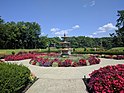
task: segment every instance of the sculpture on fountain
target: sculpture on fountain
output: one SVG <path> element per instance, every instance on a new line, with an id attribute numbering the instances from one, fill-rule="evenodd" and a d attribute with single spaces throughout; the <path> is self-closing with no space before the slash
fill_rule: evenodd
<path id="1" fill-rule="evenodd" d="M 66 34 L 63 35 L 65 36 L 60 38 L 62 38 L 62 42 L 60 42 L 61 46 L 62 46 L 61 51 L 61 57 L 69 57 L 69 55 L 71 55 L 72 48 L 70 46 L 70 42 L 67 41 L 68 36 L 67 38 Z"/>

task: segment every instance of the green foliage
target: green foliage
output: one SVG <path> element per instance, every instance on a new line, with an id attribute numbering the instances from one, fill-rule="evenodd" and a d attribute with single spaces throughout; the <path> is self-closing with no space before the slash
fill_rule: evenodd
<path id="1" fill-rule="evenodd" d="M 0 48 L 2 49 L 6 49 L 11 48 L 9 49 L 22 48 L 34 48 L 38 47 L 39 43 L 38 43 L 40 32 L 41 28 L 40 30 L 40 25 L 38 23 L 34 22 L 16 22 L 18 23 L 12 22 L 6 22 L 6 23 L 2 21 L 1 17 L 0 19 Z"/>
<path id="2" fill-rule="evenodd" d="M 89 57 L 91 57 L 87 54 L 84 54 L 82 57 L 82 59 L 88 60 Z"/>
<path id="3" fill-rule="evenodd" d="M 14 53 L 16 54 L 21 51 L 22 52 L 26 51 L 24 52 L 34 51 L 39 51 L 40 53 L 40 49 L 0 49 L 0 54 L 9 55 L 7 54 L 12 54 L 12 52 L 16 52 Z"/>
<path id="4" fill-rule="evenodd" d="M 118 29 L 114 32 L 116 33 L 109 34 L 112 36 L 113 40 L 113 46 L 116 47 L 124 46 L 124 10 L 120 10 L 119 12 L 118 10 L 118 15 L 116 15 L 120 18 L 117 19 L 117 23 L 116 26 Z"/>
<path id="5" fill-rule="evenodd" d="M 40 63 L 38 62 L 35 63 L 37 64 L 35 65 L 40 66 Z"/>
<path id="6" fill-rule="evenodd" d="M 57 62 L 53 62 L 52 65 L 52 67 L 58 67 L 58 63 Z"/>
<path id="7" fill-rule="evenodd" d="M 21 93 L 21 91 L 26 85 L 27 87 L 27 85 L 30 81 L 29 76 L 30 78 L 30 70 L 26 67 L 22 65 L 13 64 L 7 63 L 0 63 L 0 93 Z"/>
<path id="8" fill-rule="evenodd" d="M 43 36 L 39 38 L 39 42 L 38 47 L 44 49 L 46 49 L 48 46 L 48 41 L 49 41 L 47 37 L 48 36 Z"/>
<path id="9" fill-rule="evenodd" d="M 124 27 L 124 10 L 117 11 L 118 13 L 118 15 L 116 15 L 120 18 L 117 19 L 117 24 L 116 25 L 118 28 L 123 27 Z"/>
<path id="10" fill-rule="evenodd" d="M 82 52 L 76 51 L 78 52 L 73 52 L 73 54 L 101 54 L 114 55 L 124 55 L 124 52 L 114 51 L 86 51 Z"/>
<path id="11" fill-rule="evenodd" d="M 12 51 L 12 55 L 16 54 L 14 53 L 16 52 Z"/>
<path id="12" fill-rule="evenodd" d="M 124 52 L 124 47 L 116 47 L 111 49 L 108 51 L 120 52 Z"/>

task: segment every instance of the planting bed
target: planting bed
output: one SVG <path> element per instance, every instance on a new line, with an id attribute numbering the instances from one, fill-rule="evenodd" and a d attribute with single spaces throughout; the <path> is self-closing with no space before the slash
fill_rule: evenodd
<path id="1" fill-rule="evenodd" d="M 19 52 L 19 53 L 11 55 L 9 55 L 4 58 L 6 62 L 7 61 L 17 61 L 27 59 L 31 59 L 29 63 L 33 65 L 35 65 L 47 67 L 71 67 L 84 66 L 96 64 L 99 64 L 100 63 L 100 59 L 97 58 L 97 57 L 89 55 L 84 55 L 86 54 L 81 55 L 77 54 L 79 55 L 72 55 L 68 57 L 70 58 L 64 58 L 60 57 L 60 54 L 56 53 L 45 53 L 29 52 Z"/>
<path id="2" fill-rule="evenodd" d="M 83 56 L 71 56 L 68 58 L 54 57 L 56 56 L 52 57 L 50 56 L 46 56 L 42 57 L 38 56 L 33 58 L 32 58 L 29 63 L 33 65 L 41 66 L 48 67 L 71 67 L 84 66 L 96 64 L 99 64 L 100 63 L 100 59 L 99 59 L 94 56 L 87 56 L 89 57 Z"/>
<path id="3" fill-rule="evenodd" d="M 17 61 L 21 60 L 34 58 L 38 56 L 47 56 L 45 55 L 50 56 L 57 56 L 59 54 L 55 53 L 48 53 L 50 54 L 44 53 L 38 53 L 34 51 L 32 52 L 28 51 L 30 52 L 20 52 L 16 54 L 6 56 L 4 59 L 6 60 L 4 61 Z"/>
<path id="4" fill-rule="evenodd" d="M 89 93 L 124 93 L 124 64 L 117 64 L 119 65 L 108 66 L 101 68 L 98 70 L 93 71 L 90 75 L 90 78 L 86 79 L 86 78 L 83 79 L 85 84 L 86 84 L 87 89 Z"/>

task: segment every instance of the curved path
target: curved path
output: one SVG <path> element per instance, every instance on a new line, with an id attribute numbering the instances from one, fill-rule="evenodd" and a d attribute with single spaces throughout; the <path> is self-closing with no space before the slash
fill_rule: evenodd
<path id="1" fill-rule="evenodd" d="M 124 60 L 117 60 L 109 59 L 99 58 L 101 59 L 101 63 L 96 65 L 87 66 L 79 67 L 43 67 L 31 65 L 29 63 L 29 59 L 27 60 L 20 61 L 16 61 L 17 64 L 23 64 L 28 67 L 31 71 L 32 72 L 39 78 L 28 90 L 26 93 L 87 93 L 86 88 L 82 80 L 82 79 L 84 76 L 89 77 L 89 74 L 93 71 L 105 66 L 110 65 L 120 64 L 124 64 Z"/>

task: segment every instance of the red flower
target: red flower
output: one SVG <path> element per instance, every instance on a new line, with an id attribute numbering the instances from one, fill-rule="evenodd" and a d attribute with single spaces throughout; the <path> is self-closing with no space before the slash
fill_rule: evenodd
<path id="1" fill-rule="evenodd" d="M 91 77 L 89 82 L 88 85 L 91 89 L 93 89 L 95 93 L 99 92 L 101 93 L 105 93 L 103 92 L 108 93 L 123 93 L 124 87 L 124 64 L 118 64 L 120 65 L 112 66 L 108 66 L 101 68 L 98 70 L 93 71 L 90 75 L 90 77 Z"/>

